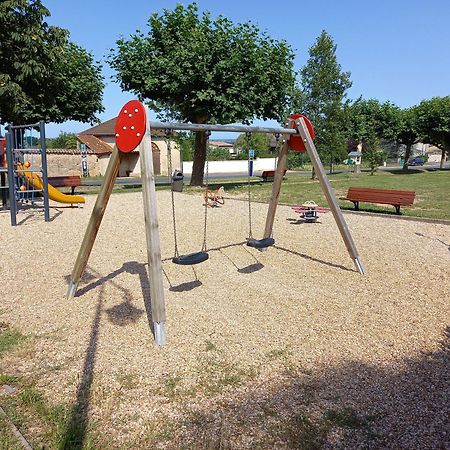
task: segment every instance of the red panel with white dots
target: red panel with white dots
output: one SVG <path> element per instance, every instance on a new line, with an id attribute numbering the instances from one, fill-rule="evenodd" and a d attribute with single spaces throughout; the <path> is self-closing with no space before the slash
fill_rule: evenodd
<path id="1" fill-rule="evenodd" d="M 116 144 L 119 150 L 125 153 L 128 153 L 132 151 L 139 145 L 142 140 L 146 130 L 146 112 L 143 104 L 136 100 L 131 100 L 123 106 L 117 118 L 115 132 Z"/>
<path id="2" fill-rule="evenodd" d="M 301 136 L 297 134 L 298 135 L 290 135 L 289 141 L 289 145 L 291 149 L 295 152 L 302 153 L 306 152 L 306 148 Z M 296 120 L 303 117 L 312 140 L 315 138 L 314 129 L 312 124 L 308 118 L 304 115 L 300 114 L 294 114 L 290 116 L 290 119 Z"/>

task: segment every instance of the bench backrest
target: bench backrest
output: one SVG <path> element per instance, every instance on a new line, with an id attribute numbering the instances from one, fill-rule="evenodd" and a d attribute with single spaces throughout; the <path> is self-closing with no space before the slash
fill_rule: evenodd
<path id="1" fill-rule="evenodd" d="M 261 176 L 264 177 L 273 177 L 275 174 L 275 170 L 265 170 L 263 171 Z M 284 171 L 284 174 L 286 174 L 286 168 Z"/>
<path id="2" fill-rule="evenodd" d="M 415 191 L 394 190 L 359 187 L 350 187 L 347 194 L 347 198 L 357 201 L 366 201 L 376 203 L 378 202 L 387 203 L 398 205 L 413 205 L 415 198 Z"/>
<path id="3" fill-rule="evenodd" d="M 73 186 L 80 186 L 81 184 L 81 177 L 77 175 L 68 175 L 66 176 L 62 176 L 48 177 L 48 182 L 54 186 L 56 187 Z"/>

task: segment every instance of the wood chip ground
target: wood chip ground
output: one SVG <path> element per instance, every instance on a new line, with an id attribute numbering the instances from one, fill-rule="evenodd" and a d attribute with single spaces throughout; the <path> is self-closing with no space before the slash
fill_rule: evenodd
<path id="1" fill-rule="evenodd" d="M 86 413 L 87 428 L 111 448 L 414 448 L 449 448 L 450 256 L 450 226 L 345 214 L 368 274 L 358 275 L 341 239 L 331 213 L 322 215 L 318 224 L 303 224 L 289 207 L 279 207 L 274 227 L 276 247 L 260 253 L 242 244 L 248 232 L 247 203 L 229 200 L 224 207 L 208 210 L 208 245 L 211 259 L 193 269 L 164 262 L 167 317 L 167 345 L 161 349 L 155 347 L 148 323 L 149 289 L 146 273 L 146 247 L 141 193 L 112 195 L 76 299 L 66 300 L 66 281 L 71 272 L 95 199 L 89 196 L 84 209 L 52 206 L 50 223 L 44 223 L 42 215 L 30 210 L 18 214 L 19 227 L 10 228 L 8 212 L 0 212 L 0 318 L 31 338 L 33 346 L 27 357 L 14 352 L 1 359 L 2 371 L 32 377 L 51 403 L 78 404 Z M 182 254 L 201 250 L 203 213 L 200 196 L 176 193 L 178 238 Z M 159 191 L 158 204 L 163 258 L 171 258 L 173 250 L 170 192 Z M 267 206 L 256 203 L 253 208 L 255 238 L 262 234 Z"/>

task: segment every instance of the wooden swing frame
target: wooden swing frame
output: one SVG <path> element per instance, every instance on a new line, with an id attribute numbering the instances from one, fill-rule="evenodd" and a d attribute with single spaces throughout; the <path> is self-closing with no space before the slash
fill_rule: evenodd
<path id="1" fill-rule="evenodd" d="M 305 120 L 301 117 L 297 119 L 288 119 L 287 128 L 270 128 L 264 127 L 171 123 L 155 123 L 149 121 L 148 107 L 145 107 L 146 113 L 146 129 L 143 137 L 137 148 L 140 154 L 141 173 L 142 177 L 146 240 L 149 269 L 149 279 L 151 291 L 151 309 L 155 342 L 159 346 L 163 346 L 166 341 L 165 325 L 166 321 L 166 316 L 159 228 L 157 210 L 157 202 L 153 164 L 151 138 L 151 129 L 164 129 L 225 131 L 278 133 L 286 135 L 300 135 L 307 151 L 347 249 L 359 273 L 364 274 L 364 268 L 354 242 L 338 204 L 330 183 L 326 175 L 313 141 L 309 133 Z M 80 279 L 85 269 L 116 179 L 123 154 L 115 144 L 113 149 L 100 191 L 97 197 L 69 282 L 67 297 L 71 299 L 75 296 Z M 275 173 L 271 196 L 264 230 L 263 239 L 271 238 L 273 225 L 280 194 L 283 177 L 287 167 L 287 160 L 290 140 L 286 138 L 279 154 L 278 164 Z"/>

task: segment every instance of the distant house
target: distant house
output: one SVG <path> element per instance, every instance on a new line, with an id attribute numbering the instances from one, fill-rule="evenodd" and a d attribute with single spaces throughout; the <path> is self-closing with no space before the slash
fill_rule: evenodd
<path id="1" fill-rule="evenodd" d="M 348 153 L 348 157 L 347 164 L 361 164 L 361 160 L 362 154 L 360 151 L 352 151 Z"/>
<path id="2" fill-rule="evenodd" d="M 442 150 L 439 148 L 435 146 L 428 144 L 426 148 L 424 153 L 427 157 L 427 161 L 430 163 L 439 163 L 441 162 L 442 154 Z"/>
<path id="3" fill-rule="evenodd" d="M 88 149 L 96 155 L 98 159 L 100 175 L 104 175 L 115 143 L 115 131 L 116 117 L 84 131 L 77 135 L 78 144 L 85 144 Z M 168 175 L 168 150 L 163 130 L 152 130 L 152 147 L 154 171 L 155 175 Z M 141 176 L 140 165 L 139 152 L 136 150 L 129 153 L 123 154 L 121 164 L 119 168 L 119 176 L 123 177 L 132 176 Z M 170 141 L 172 160 L 172 170 L 181 169 L 181 160 L 180 151 L 177 145 L 174 141 Z"/>
<path id="4" fill-rule="evenodd" d="M 238 153 L 239 152 L 235 149 L 233 144 L 229 142 L 221 141 L 210 141 L 209 144 L 210 147 L 219 148 L 228 150 L 229 154 L 233 157 L 235 157 Z"/>

